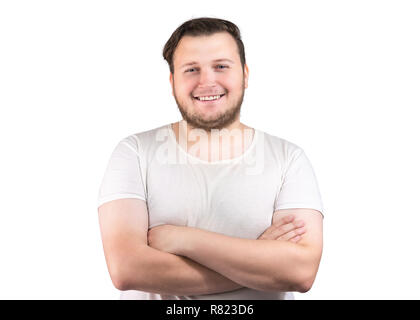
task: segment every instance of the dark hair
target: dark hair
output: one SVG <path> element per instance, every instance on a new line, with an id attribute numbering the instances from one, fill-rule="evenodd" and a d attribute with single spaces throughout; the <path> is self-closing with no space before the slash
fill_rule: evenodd
<path id="1" fill-rule="evenodd" d="M 165 45 L 163 51 L 163 58 L 167 61 L 171 73 L 173 74 L 174 72 L 173 58 L 176 47 L 183 36 L 188 35 L 192 36 L 211 35 L 220 32 L 227 32 L 232 35 L 232 36 L 236 42 L 243 70 L 246 61 L 245 58 L 245 51 L 243 42 L 242 42 L 239 28 L 233 23 L 229 21 L 215 18 L 204 17 L 202 18 L 197 18 L 186 21 L 175 30 Z"/>

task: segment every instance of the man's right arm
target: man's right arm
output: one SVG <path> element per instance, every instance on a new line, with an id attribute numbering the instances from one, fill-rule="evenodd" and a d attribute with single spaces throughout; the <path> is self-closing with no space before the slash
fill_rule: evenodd
<path id="1" fill-rule="evenodd" d="M 147 207 L 145 201 L 137 199 L 118 199 L 106 203 L 100 206 L 98 210 L 101 233 L 106 262 L 114 286 L 120 290 L 137 290 L 168 295 L 199 295 L 225 292 L 242 288 L 242 286 L 214 271 L 185 257 L 175 255 L 157 250 L 147 245 L 148 217 Z"/>

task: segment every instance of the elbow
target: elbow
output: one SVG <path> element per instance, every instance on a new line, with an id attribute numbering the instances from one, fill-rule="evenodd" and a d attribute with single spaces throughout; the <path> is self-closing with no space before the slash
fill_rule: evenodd
<path id="1" fill-rule="evenodd" d="M 295 269 L 296 273 L 295 274 L 295 291 L 301 293 L 305 293 L 309 291 L 312 287 L 315 281 L 319 266 L 320 260 L 320 256 L 318 256 L 313 259 L 304 261 L 299 264 L 300 267 Z"/>
<path id="2" fill-rule="evenodd" d="M 301 270 L 301 272 L 290 274 L 287 280 L 283 277 L 284 278 L 277 282 L 277 289 L 281 291 L 293 291 L 301 293 L 305 293 L 309 291 L 312 287 L 314 283 L 316 275 L 316 272 L 313 272 L 313 270 Z"/>
<path id="3" fill-rule="evenodd" d="M 109 271 L 112 283 L 117 290 L 123 291 L 130 290 L 130 278 L 127 273 L 127 271 L 123 266 L 119 265 L 115 265 L 108 269 L 110 270 Z"/>
<path id="4" fill-rule="evenodd" d="M 312 287 L 314 283 L 316 277 L 317 269 L 310 268 L 310 270 L 305 270 L 305 271 L 301 273 L 301 275 L 296 283 L 296 291 L 300 293 L 305 293 L 309 291 Z"/>
<path id="5" fill-rule="evenodd" d="M 309 291 L 311 289 L 314 282 L 314 278 L 312 277 L 298 277 L 294 278 L 291 278 L 287 279 L 283 278 L 272 283 L 276 285 L 266 288 L 265 289 L 265 290 L 272 291 L 292 291 L 301 293 L 305 293 Z"/>
<path id="6" fill-rule="evenodd" d="M 129 256 L 125 255 L 119 256 L 114 256 L 113 259 L 108 259 L 108 268 L 111 280 L 115 288 L 121 291 L 134 290 L 143 290 L 141 289 L 147 282 L 148 277 L 145 271 L 148 267 L 146 268 L 144 263 L 140 261 L 139 256 L 146 256 L 147 252 L 142 251 L 138 253 L 134 253 Z M 140 260 L 146 260 L 145 258 Z"/>
<path id="7" fill-rule="evenodd" d="M 111 279 L 113 284 L 115 288 L 121 291 L 131 290 L 129 288 L 129 285 L 125 278 L 124 278 L 120 276 L 111 276 Z"/>
<path id="8" fill-rule="evenodd" d="M 309 291 L 312 287 L 315 279 L 314 278 L 310 278 L 300 281 L 296 286 L 296 291 L 300 293 L 305 293 Z"/>

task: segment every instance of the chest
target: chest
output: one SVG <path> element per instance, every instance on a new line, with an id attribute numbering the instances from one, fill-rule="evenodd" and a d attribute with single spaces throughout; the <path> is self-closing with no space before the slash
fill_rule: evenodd
<path id="1" fill-rule="evenodd" d="M 195 227 L 232 236 L 255 239 L 267 228 L 271 225 L 276 195 L 280 184 L 277 168 L 273 167 L 266 167 L 264 171 L 257 175 L 249 175 L 241 167 L 195 166 L 179 166 L 173 165 L 169 166 L 150 167 L 147 180 L 149 219 L 149 227 L 161 224 L 169 224 Z"/>

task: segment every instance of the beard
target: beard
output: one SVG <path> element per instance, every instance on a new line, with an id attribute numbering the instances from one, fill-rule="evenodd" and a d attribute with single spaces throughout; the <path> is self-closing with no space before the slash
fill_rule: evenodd
<path id="1" fill-rule="evenodd" d="M 209 133 L 212 129 L 218 129 L 220 130 L 228 126 L 234 122 L 240 115 L 240 111 L 244 96 L 245 89 L 244 86 L 244 80 L 242 83 L 242 91 L 240 97 L 234 101 L 232 103 L 227 109 L 227 110 L 218 114 L 214 118 L 207 119 L 197 112 L 189 112 L 186 106 L 181 103 L 177 98 L 175 87 L 174 84 L 174 96 L 179 110 L 183 118 L 191 127 L 196 128 L 203 129 Z"/>

